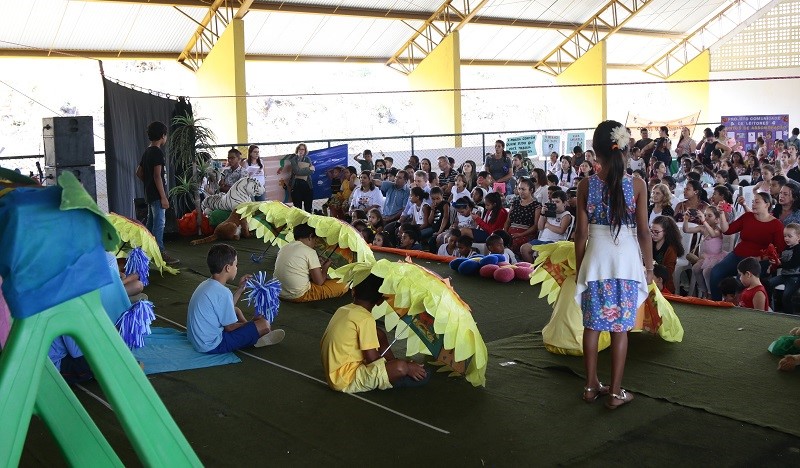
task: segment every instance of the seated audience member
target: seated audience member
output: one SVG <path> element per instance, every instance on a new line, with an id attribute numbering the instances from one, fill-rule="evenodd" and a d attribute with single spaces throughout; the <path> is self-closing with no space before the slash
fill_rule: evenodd
<path id="1" fill-rule="evenodd" d="M 787 184 L 787 178 L 782 175 L 774 175 L 770 181 L 769 186 L 769 194 L 772 199 L 772 203 L 774 204 L 779 202 L 779 196 L 781 188 Z"/>
<path id="2" fill-rule="evenodd" d="M 662 293 L 673 294 L 673 291 L 669 290 L 665 285 L 669 278 L 669 274 L 668 270 L 664 265 L 658 264 L 654 264 L 654 269 L 653 273 L 656 286 Z"/>
<path id="3" fill-rule="evenodd" d="M 551 195 L 551 206 L 546 208 L 552 208 L 552 212 L 544 210 L 539 218 L 538 225 L 538 229 L 539 233 L 538 238 L 520 246 L 520 255 L 525 262 L 533 262 L 535 256 L 532 247 L 536 245 L 540 245 L 560 241 L 567 240 L 568 231 L 573 219 L 572 215 L 567 209 L 567 196 L 565 192 L 558 190 Z"/>
<path id="4" fill-rule="evenodd" d="M 429 251 L 433 253 L 437 251 L 438 247 L 437 242 L 437 238 L 445 233 L 449 227 L 450 223 L 450 205 L 444 198 L 444 191 L 439 187 L 435 187 L 431 189 L 431 209 L 428 221 L 429 229 L 422 232 L 423 239 L 427 238 Z"/>
<path id="5" fill-rule="evenodd" d="M 731 252 L 712 268 L 709 283 L 712 299 L 720 301 L 720 294 L 717 287 L 722 279 L 736 274 L 736 265 L 744 258 L 756 256 L 761 257 L 761 251 L 767 249 L 771 243 L 779 254 L 785 249 L 785 243 L 782 223 L 771 215 L 769 203 L 770 198 L 766 193 L 758 192 L 754 197 L 752 204 L 752 211 L 744 214 L 728 225 L 725 215 L 720 217 L 720 228 L 726 236 L 741 233 L 739 241 Z"/>
<path id="6" fill-rule="evenodd" d="M 697 288 L 699 298 L 707 298 L 711 272 L 714 266 L 722 260 L 727 254 L 722 248 L 723 240 L 723 235 L 719 225 L 719 218 L 724 214 L 714 206 L 708 206 L 705 211 L 698 214 L 700 222 L 697 226 L 692 227 L 688 225 L 688 218 L 684 218 L 682 229 L 685 234 L 701 233 L 703 237 L 700 247 L 700 254 L 692 268 L 692 275 L 689 288 L 690 292 Z"/>
<path id="7" fill-rule="evenodd" d="M 766 311 L 769 310 L 769 302 L 767 292 L 760 280 L 761 268 L 759 261 L 754 257 L 748 257 L 739 262 L 737 267 L 740 281 L 744 289 L 741 294 L 738 306 L 742 307 Z"/>
<path id="8" fill-rule="evenodd" d="M 376 233 L 371 244 L 377 247 L 393 247 L 393 244 L 389 241 L 390 237 L 388 231 L 383 231 Z"/>
<path id="9" fill-rule="evenodd" d="M 384 297 L 379 291 L 384 280 L 371 274 L 367 278 L 353 288 L 353 303 L 339 308 L 332 317 L 322 337 L 321 344 L 321 358 L 328 385 L 334 390 L 346 393 L 363 392 L 378 389 L 384 390 L 392 388 L 418 386 L 427 382 L 430 375 L 422 365 L 402 359 L 396 359 L 391 350 L 385 332 L 377 328 L 376 322 L 371 313 L 374 307 L 383 303 Z"/>
<path id="10" fill-rule="evenodd" d="M 666 216 L 673 217 L 675 212 L 672 206 L 672 194 L 667 185 L 663 184 L 657 184 L 652 186 L 651 195 L 651 204 L 648 209 L 650 225 L 657 216 Z"/>
<path id="11" fill-rule="evenodd" d="M 734 277 L 728 277 L 721 280 L 718 287 L 722 296 L 720 300 L 738 305 L 742 289 L 742 287 L 738 280 Z"/>
<path id="12" fill-rule="evenodd" d="M 399 243 L 398 248 L 406 250 L 422 250 L 421 243 L 420 245 L 421 234 L 418 226 L 410 223 L 404 223 L 401 227 L 401 233 L 399 237 Z"/>
<path id="13" fill-rule="evenodd" d="M 472 247 L 473 243 L 473 239 L 469 236 L 465 235 L 462 235 L 457 238 L 456 244 L 458 255 L 458 257 L 464 258 L 468 258 L 473 255 L 478 253 L 477 249 Z"/>
<path id="14" fill-rule="evenodd" d="M 507 262 L 514 264 L 518 262 L 515 255 L 506 245 L 503 238 L 499 233 L 504 233 L 504 231 L 498 231 L 498 233 L 490 235 L 486 240 L 486 249 L 491 254 L 499 254 L 505 256 Z"/>
<path id="15" fill-rule="evenodd" d="M 384 219 L 379 209 L 373 208 L 367 214 L 367 222 L 366 227 L 374 234 L 384 230 Z"/>
<path id="16" fill-rule="evenodd" d="M 382 213 L 384 223 L 390 223 L 399 220 L 405 209 L 409 200 L 410 190 L 406 185 L 406 172 L 398 172 L 394 179 L 394 182 L 388 181 L 384 181 L 381 186 L 381 190 L 385 197 L 383 205 L 383 209 Z"/>
<path id="17" fill-rule="evenodd" d="M 227 192 L 233 184 L 246 175 L 246 171 L 241 166 L 242 153 L 236 148 L 231 148 L 228 152 L 227 160 L 228 164 L 224 169 L 222 175 L 219 185 L 221 193 Z"/>
<path id="18" fill-rule="evenodd" d="M 437 255 L 459 257 L 459 254 L 457 246 L 457 242 L 458 238 L 462 235 L 460 229 L 456 228 L 451 228 L 448 232 L 446 237 L 444 241 L 437 251 Z"/>
<path id="19" fill-rule="evenodd" d="M 360 184 L 353 192 L 349 209 L 352 215 L 353 211 L 360 210 L 367 211 L 372 208 L 381 208 L 384 202 L 383 195 L 380 188 L 376 187 L 369 171 L 363 171 L 359 177 Z"/>
<path id="20" fill-rule="evenodd" d="M 683 222 L 684 216 L 689 216 L 689 223 L 699 224 L 697 214 L 705 210 L 708 205 L 703 199 L 705 192 L 698 181 L 688 180 L 683 192 L 685 200 L 677 204 L 674 210 L 674 219 L 678 222 Z"/>
<path id="21" fill-rule="evenodd" d="M 771 293 L 773 308 L 777 311 L 782 311 L 786 313 L 798 313 L 797 308 L 793 303 L 793 297 L 800 287 L 800 224 L 790 223 L 784 229 L 784 239 L 786 243 L 786 249 L 781 253 L 780 262 L 777 266 L 781 268 L 777 275 L 769 279 L 767 284 L 768 288 Z M 783 284 L 782 301 L 775 301 L 778 292 L 774 287 Z M 782 304 L 780 308 L 776 307 L 778 303 Z"/>
<path id="22" fill-rule="evenodd" d="M 291 302 L 307 302 L 343 296 L 348 290 L 347 286 L 327 277 L 327 272 L 331 264 L 331 259 L 320 259 L 315 249 L 316 243 L 316 236 L 313 229 L 306 223 L 294 227 L 293 232 L 295 240 L 280 249 L 276 258 L 274 275 L 281 283 L 281 298 Z"/>
<path id="23" fill-rule="evenodd" d="M 668 271 L 668 276 L 664 285 L 669 291 L 676 291 L 673 278 L 678 256 L 681 257 L 685 254 L 682 242 L 682 236 L 675 222 L 672 218 L 664 216 L 654 218 L 651 228 L 653 258 L 655 262 L 666 267 Z"/>
<path id="24" fill-rule="evenodd" d="M 493 186 L 493 181 L 490 174 L 486 171 L 482 171 L 478 173 L 477 182 L 477 187 L 481 189 L 483 193 L 484 197 L 489 193 L 494 191 Z"/>
<path id="25" fill-rule="evenodd" d="M 518 252 L 520 247 L 535 238 L 541 213 L 541 205 L 537 201 L 533 199 L 531 190 L 532 186 L 531 182 L 526 179 L 522 179 L 518 185 L 519 199 L 515 200 L 510 209 L 504 228 L 508 233 L 512 235 L 513 241 L 511 251 Z"/>
<path id="26" fill-rule="evenodd" d="M 502 206 L 502 202 L 500 194 L 493 192 L 486 195 L 484 200 L 485 208 L 483 215 L 472 214 L 478 228 L 474 229 L 465 228 L 461 230 L 463 234 L 472 236 L 475 242 L 485 242 L 489 235 L 503 228 L 508 217 L 508 211 Z"/>
<path id="27" fill-rule="evenodd" d="M 211 276 L 196 288 L 189 301 L 187 323 L 187 338 L 195 350 L 202 353 L 216 354 L 225 353 L 252 346 L 265 346 L 267 343 L 260 339 L 271 331 L 270 324 L 262 315 L 250 321 L 246 320 L 241 310 L 235 306 L 244 291 L 246 283 L 250 275 L 243 276 L 235 293 L 231 293 L 226 284 L 236 278 L 238 271 L 238 261 L 236 249 L 226 244 L 216 244 L 209 249 L 207 261 Z"/>

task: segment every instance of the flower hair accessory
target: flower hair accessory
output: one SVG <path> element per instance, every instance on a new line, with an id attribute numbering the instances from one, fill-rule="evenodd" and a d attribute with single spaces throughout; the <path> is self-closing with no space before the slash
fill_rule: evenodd
<path id="1" fill-rule="evenodd" d="M 629 143 L 630 139 L 630 135 L 627 130 L 624 126 L 620 125 L 612 130 L 610 135 L 612 143 L 612 149 L 623 149 L 627 147 Z M 614 148 L 615 145 L 618 148 Z"/>

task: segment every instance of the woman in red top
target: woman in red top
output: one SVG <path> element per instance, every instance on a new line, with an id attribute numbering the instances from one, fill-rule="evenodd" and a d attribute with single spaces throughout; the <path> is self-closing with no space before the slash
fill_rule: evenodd
<path id="1" fill-rule="evenodd" d="M 462 228 L 462 234 L 472 236 L 475 242 L 480 243 L 484 243 L 489 236 L 496 231 L 504 228 L 508 216 L 508 212 L 502 205 L 501 195 L 496 192 L 491 192 L 485 195 L 484 202 L 485 209 L 482 217 L 473 213 L 473 217 L 479 229 Z"/>
<path id="2" fill-rule="evenodd" d="M 737 264 L 745 258 L 750 257 L 762 258 L 761 250 L 767 249 L 771 243 L 779 254 L 785 249 L 785 242 L 783 236 L 783 224 L 770 214 L 771 203 L 770 194 L 759 192 L 754 195 L 752 212 L 746 212 L 729 225 L 724 215 L 719 218 L 720 229 L 727 235 L 740 233 L 740 239 L 734 250 L 721 260 L 711 271 L 709 289 L 714 300 L 721 300 L 719 284 L 722 279 L 737 275 Z"/>

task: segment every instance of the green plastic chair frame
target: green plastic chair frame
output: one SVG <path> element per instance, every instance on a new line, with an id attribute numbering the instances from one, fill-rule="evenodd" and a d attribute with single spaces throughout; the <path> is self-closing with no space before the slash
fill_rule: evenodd
<path id="1" fill-rule="evenodd" d="M 70 466 L 125 466 L 48 357 L 48 348 L 59 335 L 70 335 L 78 343 L 141 461 L 146 466 L 203 466 L 109 319 L 101 303 L 99 292 L 96 290 L 26 318 L 14 320 L 8 341 L 0 356 L 0 418 L 3 428 L 0 432 L 0 466 L 18 466 L 32 414 L 38 414 L 49 428 Z"/>

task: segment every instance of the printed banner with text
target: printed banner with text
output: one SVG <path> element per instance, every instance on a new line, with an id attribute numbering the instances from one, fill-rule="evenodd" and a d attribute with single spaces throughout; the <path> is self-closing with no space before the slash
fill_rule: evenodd
<path id="1" fill-rule="evenodd" d="M 757 137 L 761 137 L 764 139 L 767 151 L 771 151 L 774 145 L 774 141 L 778 139 L 786 140 L 790 136 L 789 129 L 789 115 L 756 115 L 754 116 L 722 116 L 721 121 L 726 127 L 729 145 L 732 149 L 744 152 L 750 149 L 755 149 Z"/>
<path id="2" fill-rule="evenodd" d="M 326 173 L 330 169 L 338 165 L 347 166 L 348 150 L 347 144 L 324 149 L 311 151 L 307 154 L 315 167 L 315 171 L 312 176 L 313 192 L 313 196 L 315 200 L 322 199 L 328 199 L 331 195 L 331 182 Z"/>
<path id="3" fill-rule="evenodd" d="M 537 137 L 536 135 L 524 135 L 526 136 L 511 137 L 507 139 L 505 149 L 513 154 L 525 154 L 528 156 L 532 156 L 537 154 L 535 145 Z"/>
<path id="4" fill-rule="evenodd" d="M 669 137 L 674 146 L 679 141 L 681 128 L 686 127 L 689 129 L 690 135 L 694 135 L 694 139 L 698 141 L 702 139 L 702 135 L 695 135 L 695 127 L 700 115 L 700 111 L 696 114 L 692 114 L 678 119 L 668 120 L 664 120 L 652 119 L 629 113 L 625 125 L 630 129 L 633 139 L 640 140 L 640 128 L 648 128 L 649 138 L 657 138 L 659 134 L 659 130 L 661 126 L 666 126 L 669 130 Z"/>

